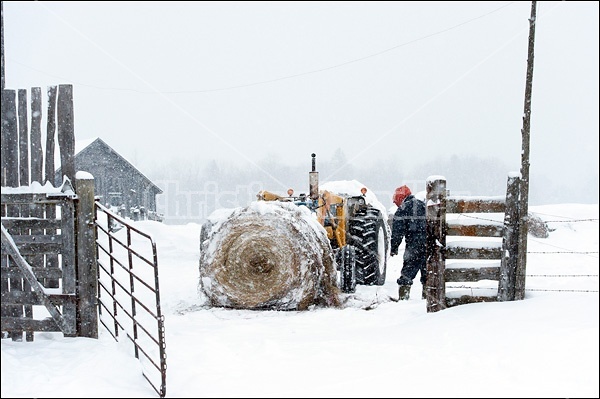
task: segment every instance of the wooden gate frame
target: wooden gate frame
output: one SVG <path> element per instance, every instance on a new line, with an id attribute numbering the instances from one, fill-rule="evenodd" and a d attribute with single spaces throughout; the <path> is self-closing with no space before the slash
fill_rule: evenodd
<path id="1" fill-rule="evenodd" d="M 510 173 L 508 179 L 505 199 L 473 197 L 453 197 L 447 195 L 446 180 L 443 176 L 430 176 L 426 182 L 427 273 L 426 290 L 427 312 L 435 312 L 453 306 L 477 302 L 510 301 L 524 297 L 525 277 L 525 265 L 518 265 L 519 217 L 519 195 L 520 179 L 519 175 Z M 446 282 L 476 282 L 484 279 L 491 280 L 498 280 L 498 294 L 494 296 L 478 296 L 466 295 L 459 298 L 450 298 L 446 296 Z M 447 213 L 504 213 L 503 224 L 487 223 L 466 226 L 447 222 L 446 217 Z M 450 236 L 491 237 L 502 237 L 502 246 L 490 246 L 466 247 L 458 245 L 448 245 L 446 237 Z M 500 262 L 498 266 L 476 268 L 446 268 L 446 259 L 496 259 Z"/>
<path id="2" fill-rule="evenodd" d="M 97 291 L 96 285 L 97 269 L 95 250 L 94 207 L 94 182 L 86 176 L 75 181 L 81 195 L 76 195 L 68 179 L 57 192 L 10 193 L 10 189 L 5 189 L 1 196 L 2 210 L 2 282 L 1 286 L 2 304 L 1 327 L 3 333 L 9 334 L 14 341 L 22 341 L 22 333 L 26 331 L 26 341 L 33 341 L 33 331 L 60 332 L 69 337 L 98 337 Z M 34 319 L 33 306 L 44 305 L 51 317 L 43 319 Z M 60 207 L 60 211 L 56 212 L 56 207 Z M 38 215 L 31 218 L 30 214 Z"/>

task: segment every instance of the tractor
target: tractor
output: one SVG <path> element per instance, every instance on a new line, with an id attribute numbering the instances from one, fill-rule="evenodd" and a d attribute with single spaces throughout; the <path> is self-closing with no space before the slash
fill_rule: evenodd
<path id="1" fill-rule="evenodd" d="M 347 293 L 355 292 L 357 284 L 366 285 L 384 285 L 386 277 L 387 260 L 389 255 L 390 239 L 389 226 L 382 211 L 366 200 L 367 189 L 363 187 L 360 195 L 352 195 L 345 193 L 336 193 L 326 190 L 319 190 L 319 181 L 316 169 L 316 155 L 312 153 L 312 170 L 309 174 L 309 196 L 303 193 L 295 197 L 292 189 L 288 190 L 287 197 L 278 195 L 268 191 L 260 191 L 257 196 L 259 201 L 289 201 L 299 206 L 307 206 L 315 215 L 317 220 L 324 228 L 330 242 L 339 275 L 339 285 L 342 292 Z"/>

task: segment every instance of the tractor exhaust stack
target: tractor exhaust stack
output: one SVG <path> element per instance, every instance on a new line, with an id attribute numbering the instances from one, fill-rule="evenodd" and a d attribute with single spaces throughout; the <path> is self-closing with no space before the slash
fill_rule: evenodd
<path id="1" fill-rule="evenodd" d="M 319 190 L 318 173 L 316 170 L 316 154 L 312 152 L 312 170 L 309 174 L 309 180 L 310 200 L 317 201 L 319 197 Z"/>

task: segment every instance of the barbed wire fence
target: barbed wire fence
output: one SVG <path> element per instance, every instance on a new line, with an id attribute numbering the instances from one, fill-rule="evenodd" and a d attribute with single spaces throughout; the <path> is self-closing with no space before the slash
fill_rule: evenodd
<path id="1" fill-rule="evenodd" d="M 526 288 L 525 291 L 531 291 L 554 292 L 568 292 L 591 293 L 598 293 L 598 290 L 588 290 L 566 289 L 553 289 L 531 288 Z M 471 291 L 482 290 L 493 290 L 497 291 L 497 287 L 476 287 L 461 285 L 463 286 L 448 286 L 445 288 L 464 289 L 470 289 Z"/>
<path id="2" fill-rule="evenodd" d="M 598 257 L 599 251 L 577 251 L 571 250 L 537 240 L 528 238 L 537 243 L 561 249 L 560 251 L 527 251 L 527 254 L 573 254 L 590 256 L 597 259 Z M 598 278 L 600 274 L 526 274 L 525 277 L 538 278 Z M 545 220 L 544 224 L 553 223 L 564 223 L 587 222 L 593 222 L 598 223 L 599 219 L 595 218 L 581 219 L 573 219 L 561 216 L 536 213 L 538 215 L 542 215 L 564 219 L 560 220 Z M 594 293 L 598 293 L 600 290 L 572 289 L 555 289 L 533 288 L 525 288 L 525 291 L 550 292 Z M 494 287 L 477 287 L 461 285 L 449 286 L 445 288 L 479 290 L 498 290 Z M 491 219 L 464 214 L 459 215 L 464 217 L 498 223 L 500 221 Z"/>

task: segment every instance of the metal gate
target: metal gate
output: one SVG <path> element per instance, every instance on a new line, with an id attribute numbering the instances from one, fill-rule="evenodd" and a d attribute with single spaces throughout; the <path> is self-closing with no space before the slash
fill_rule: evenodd
<path id="1" fill-rule="evenodd" d="M 97 251 L 98 279 L 99 321 L 113 336 L 116 340 L 126 339 L 132 343 L 133 354 L 142 364 L 144 376 L 160 396 L 164 397 L 166 393 L 166 360 L 164 318 L 161 311 L 158 272 L 158 259 L 155 243 L 149 235 L 136 228 L 128 221 L 120 217 L 96 201 L 96 215 L 95 219 Z"/>

